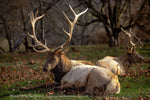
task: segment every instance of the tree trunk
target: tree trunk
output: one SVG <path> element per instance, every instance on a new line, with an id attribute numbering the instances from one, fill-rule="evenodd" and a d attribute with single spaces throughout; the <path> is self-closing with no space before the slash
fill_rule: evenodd
<path id="1" fill-rule="evenodd" d="M 110 30 L 110 28 L 103 23 L 104 27 L 108 37 L 109 37 L 109 44 L 108 42 L 109 47 L 115 47 L 119 46 L 118 38 L 118 34 L 120 34 L 114 30 Z"/>
<path id="2" fill-rule="evenodd" d="M 109 37 L 109 44 L 108 42 L 109 46 L 110 47 L 118 47 L 119 45 L 118 37 L 110 36 Z"/>
<path id="3" fill-rule="evenodd" d="M 113 37 L 111 37 L 113 36 L 109 37 L 109 44 L 108 42 L 109 47 L 114 47 L 115 45 L 115 41 Z"/>
<path id="4" fill-rule="evenodd" d="M 6 20 L 2 17 L 4 16 L 1 16 L 2 22 L 3 20 L 3 25 L 5 30 L 6 38 L 8 42 L 9 48 L 9 52 L 12 52 L 13 48 L 12 47 L 11 37 L 11 33 L 9 27 L 6 22 Z"/>
<path id="5" fill-rule="evenodd" d="M 23 31 L 25 32 L 27 30 L 25 20 L 24 11 L 23 13 L 23 8 L 21 6 L 20 11 L 21 9 L 21 15 L 23 23 Z M 25 51 L 28 52 L 29 52 L 28 48 L 29 48 L 28 38 L 26 36 L 24 40 Z"/>
<path id="6" fill-rule="evenodd" d="M 82 45 L 86 44 L 84 42 L 84 36 L 85 38 L 84 34 L 86 27 L 87 26 L 83 26 L 82 32 L 81 35 L 81 45 Z"/>
<path id="7" fill-rule="evenodd" d="M 6 25 L 4 25 L 5 29 L 6 37 L 8 42 L 9 48 L 9 52 L 12 52 L 12 47 L 11 38 L 8 26 Z"/>
<path id="8" fill-rule="evenodd" d="M 40 35 L 41 39 L 42 44 L 43 43 L 47 42 L 45 40 L 45 36 L 44 23 L 44 18 L 42 18 L 40 23 L 41 25 L 41 33 Z M 43 1 L 39 0 L 40 8 L 40 14 L 41 16 L 44 12 L 43 11 L 43 7 L 42 2 Z"/>
<path id="9" fill-rule="evenodd" d="M 27 36 L 27 34 L 24 34 L 28 31 L 27 30 L 24 32 L 20 34 L 22 34 L 15 43 L 13 48 L 13 52 L 15 52 L 15 51 L 21 44 L 25 39 Z M 28 30 L 29 30 L 29 29 L 28 28 Z"/>

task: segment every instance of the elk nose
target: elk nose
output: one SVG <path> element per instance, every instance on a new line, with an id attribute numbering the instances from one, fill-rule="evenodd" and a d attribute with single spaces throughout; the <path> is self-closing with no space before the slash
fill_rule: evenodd
<path id="1" fill-rule="evenodd" d="M 43 68 L 43 72 L 47 72 L 47 69 L 45 68 Z"/>

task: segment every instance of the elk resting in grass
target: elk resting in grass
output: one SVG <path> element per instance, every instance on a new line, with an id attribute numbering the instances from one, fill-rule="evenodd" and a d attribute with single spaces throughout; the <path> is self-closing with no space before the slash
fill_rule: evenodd
<path id="1" fill-rule="evenodd" d="M 70 60 L 65 56 L 63 52 L 59 51 L 55 53 L 49 53 L 45 64 L 44 63 L 43 70 L 44 72 L 51 71 L 53 74 L 54 72 L 54 78 L 56 82 L 60 83 L 60 81 L 65 74 L 70 71 L 72 67 L 79 65 L 88 64 L 88 65 L 92 65 L 92 63 L 88 61 L 84 61 Z"/>
<path id="2" fill-rule="evenodd" d="M 137 51 L 136 53 L 135 47 L 136 43 L 135 45 L 131 40 L 131 34 L 122 29 L 122 31 L 123 31 L 129 36 L 130 40 L 131 47 L 127 49 L 127 52 L 125 54 L 118 57 L 115 57 L 107 56 L 100 60 L 98 60 L 97 65 L 103 67 L 110 69 L 112 72 L 118 75 L 125 75 L 127 71 L 131 66 L 132 64 L 137 63 L 141 63 L 145 62 L 145 60 Z"/>
<path id="3" fill-rule="evenodd" d="M 38 12 L 34 15 L 32 11 L 31 13 L 30 20 L 31 22 L 33 33 L 31 34 L 28 33 L 29 36 L 35 40 L 36 44 L 36 45 L 33 46 L 33 49 L 37 52 L 47 52 L 48 50 L 48 54 L 46 62 L 43 67 L 43 71 L 45 72 L 50 71 L 53 73 L 54 73 L 54 77 L 55 81 L 56 82 L 60 83 L 60 81 L 65 74 L 70 71 L 71 68 L 75 65 L 81 64 L 81 61 L 77 62 L 79 61 L 73 62 L 75 61 L 71 61 L 64 55 L 63 50 L 63 48 L 68 45 L 71 40 L 73 30 L 76 23 L 79 17 L 80 16 L 85 13 L 88 9 L 87 9 L 82 12 L 78 14 L 77 15 L 69 4 L 69 6 L 70 8 L 75 17 L 72 23 L 69 18 L 68 18 L 64 12 L 63 13 L 66 19 L 69 24 L 69 32 L 67 32 L 64 28 L 63 30 L 65 34 L 68 38 L 63 44 L 52 50 L 46 46 L 46 43 L 44 44 L 39 41 L 38 40 L 36 36 L 35 27 L 35 23 L 44 16 L 44 15 L 37 17 Z M 36 47 L 39 46 L 43 47 L 43 50 L 37 50 Z"/>
<path id="4" fill-rule="evenodd" d="M 84 89 L 85 93 L 90 94 L 105 94 L 120 93 L 120 85 L 117 75 L 116 75 L 113 73 L 108 69 L 101 67 L 97 66 L 85 65 L 74 66 L 62 79 L 61 82 L 61 86 L 62 90 L 64 88 L 69 88 L 82 89 L 80 88 Z"/>

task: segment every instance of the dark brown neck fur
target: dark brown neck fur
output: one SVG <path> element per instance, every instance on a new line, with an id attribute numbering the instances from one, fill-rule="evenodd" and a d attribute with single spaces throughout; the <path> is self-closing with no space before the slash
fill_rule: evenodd
<path id="1" fill-rule="evenodd" d="M 131 67 L 131 66 L 133 63 L 131 57 L 127 54 L 129 53 L 125 53 L 125 54 L 119 57 L 120 62 L 123 68 L 126 70 L 130 67 Z"/>
<path id="2" fill-rule="evenodd" d="M 50 71 L 54 73 L 54 78 L 56 82 L 60 83 L 61 80 L 64 75 L 69 71 L 70 71 L 70 70 L 72 66 L 72 65 L 69 59 L 64 55 L 59 55 L 60 57 L 58 58 L 60 58 L 58 63 L 54 69 L 50 69 L 52 70 Z"/>

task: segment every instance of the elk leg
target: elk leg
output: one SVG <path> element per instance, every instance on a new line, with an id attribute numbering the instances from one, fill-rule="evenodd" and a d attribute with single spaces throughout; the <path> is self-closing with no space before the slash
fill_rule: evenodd
<path id="1" fill-rule="evenodd" d="M 54 87 L 54 91 L 61 91 L 66 94 L 67 94 L 70 93 L 68 94 L 72 93 L 76 93 L 77 91 L 77 89 L 68 87 L 64 87 L 62 85 Z"/>
<path id="2" fill-rule="evenodd" d="M 55 82 L 53 83 L 48 83 L 37 86 L 33 87 L 23 87 L 19 88 L 20 91 L 27 90 L 31 90 L 41 88 L 52 88 L 61 84 Z"/>

